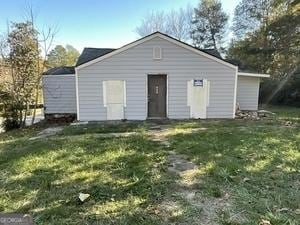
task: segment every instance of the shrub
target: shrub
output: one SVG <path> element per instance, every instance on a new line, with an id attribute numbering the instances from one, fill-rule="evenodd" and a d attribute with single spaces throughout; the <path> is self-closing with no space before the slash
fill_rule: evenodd
<path id="1" fill-rule="evenodd" d="M 0 93 L 3 100 L 3 111 L 2 116 L 4 119 L 2 126 L 5 131 L 7 131 L 20 128 L 21 124 L 19 119 L 20 107 L 14 102 L 12 96 L 8 93 L 2 92 Z"/>

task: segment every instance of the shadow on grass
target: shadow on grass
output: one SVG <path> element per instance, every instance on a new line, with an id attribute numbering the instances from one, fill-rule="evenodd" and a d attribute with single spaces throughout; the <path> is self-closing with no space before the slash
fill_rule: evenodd
<path id="1" fill-rule="evenodd" d="M 165 163 L 165 153 L 158 144 L 149 140 L 142 135 L 133 137 L 108 139 L 92 138 L 86 139 L 84 135 L 80 138 L 67 142 L 60 140 L 53 140 L 19 141 L 2 145 L 0 151 L 1 162 L 0 167 L 0 188 L 5 194 L 0 197 L 1 211 L 9 211 L 29 213 L 33 213 L 35 220 L 37 224 L 161 224 L 162 219 L 153 214 L 149 213 L 149 207 L 153 205 L 158 204 L 172 181 L 164 171 Z M 79 192 L 88 193 L 92 196 L 87 202 L 81 203 L 78 199 Z"/>
<path id="2" fill-rule="evenodd" d="M 204 190 L 209 194 L 215 193 L 214 189 L 222 190 L 230 192 L 234 201 L 235 205 L 250 220 L 245 224 L 258 224 L 262 217 L 270 219 L 272 224 L 296 224 L 300 220 L 300 216 L 295 213 L 295 210 L 300 208 L 300 188 L 299 184 L 300 176 L 299 172 L 300 170 L 300 141 L 300 128 L 285 128 L 277 126 L 267 126 L 263 123 L 256 122 L 256 126 L 252 126 L 252 122 L 243 123 L 234 121 L 235 126 L 228 122 L 217 124 L 217 123 L 205 130 L 194 133 L 180 133 L 170 134 L 169 139 L 172 144 L 171 147 L 177 152 L 186 155 L 198 165 L 203 175 L 198 177 L 201 181 Z"/>
<path id="3" fill-rule="evenodd" d="M 136 121 L 128 121 L 126 122 L 92 122 L 88 124 L 84 125 L 79 125 L 66 127 L 61 134 L 62 135 L 77 135 L 86 134 L 105 133 L 111 133 L 130 132 L 139 131 L 148 126 L 146 122 Z"/>

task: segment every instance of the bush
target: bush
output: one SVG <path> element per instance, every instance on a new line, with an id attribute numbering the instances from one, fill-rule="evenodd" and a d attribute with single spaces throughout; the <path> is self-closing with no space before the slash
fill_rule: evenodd
<path id="1" fill-rule="evenodd" d="M 275 105 L 284 105 L 300 107 L 300 73 L 296 73 L 285 83 L 280 80 L 274 80 L 270 79 L 264 80 L 265 81 L 261 84 L 260 93 L 260 98 L 259 102 L 262 103 L 269 103 Z M 280 86 L 282 86 L 278 92 L 273 97 L 270 102 L 266 102 L 266 101 L 271 94 Z"/>
<path id="2" fill-rule="evenodd" d="M 0 92 L 2 98 L 1 101 L 3 99 L 2 105 L 3 109 L 2 108 L 3 112 L 2 116 L 4 119 L 2 126 L 6 132 L 7 131 L 20 128 L 21 126 L 20 119 L 19 121 L 20 106 L 14 103 L 13 99 L 9 93 L 5 92 Z"/>
<path id="3" fill-rule="evenodd" d="M 11 130 L 20 128 L 20 124 L 19 124 L 18 120 L 11 118 L 5 118 L 4 122 L 3 122 L 2 126 L 5 131 L 9 131 Z"/>

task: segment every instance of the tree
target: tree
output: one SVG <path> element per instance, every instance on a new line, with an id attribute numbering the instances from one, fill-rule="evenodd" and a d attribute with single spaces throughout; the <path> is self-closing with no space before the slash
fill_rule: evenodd
<path id="1" fill-rule="evenodd" d="M 295 0 L 269 0 L 264 2 L 271 7 L 267 8 L 263 5 L 253 6 L 253 1 L 243 1 L 238 5 L 236 11 L 244 13 L 236 15 L 235 20 L 240 30 L 236 38 L 233 40 L 229 49 L 227 59 L 237 61 L 246 69 L 258 72 L 267 73 L 271 74 L 271 78 L 263 84 L 261 90 L 265 97 L 265 102 L 271 102 L 275 103 L 285 89 L 284 99 L 288 96 L 298 96 L 294 93 L 300 93 L 299 87 L 293 84 L 298 81 L 295 77 L 299 73 L 300 57 L 300 18 L 299 9 L 300 3 Z M 280 102 L 291 102 L 285 99 Z M 244 8 L 244 11 L 239 10 Z"/>
<path id="2" fill-rule="evenodd" d="M 238 11 L 242 8 L 248 11 L 243 11 L 244 15 L 240 14 L 234 19 L 239 25 L 240 31 L 245 36 L 235 39 L 232 43 L 228 51 L 228 58 L 237 59 L 243 64 L 258 72 L 271 73 L 275 79 L 279 79 L 285 76 L 291 68 L 295 66 L 299 54 L 300 38 L 299 34 L 300 22 L 300 15 L 296 8 L 300 6 L 300 3 L 297 4 L 293 3 L 297 1 L 269 0 L 265 3 L 270 5 L 269 9 L 264 9 L 264 5 L 262 9 L 253 6 L 253 1 L 242 1 L 237 7 L 236 11 Z M 259 21 L 258 27 L 253 27 L 251 24 L 251 18 Z M 247 25 L 243 25 L 242 18 L 248 21 Z M 296 69 L 294 67 L 292 71 Z"/>
<path id="3" fill-rule="evenodd" d="M 190 33 L 192 25 L 193 11 L 191 7 L 187 6 L 185 9 L 181 8 L 177 11 L 173 10 L 171 11 L 167 14 L 166 23 L 166 33 L 178 39 L 179 40 L 185 41 L 189 41 L 190 39 Z"/>
<path id="4" fill-rule="evenodd" d="M 47 62 L 46 62 L 48 67 L 52 67 L 63 66 L 67 65 L 67 52 L 65 48 L 61 45 L 56 45 L 54 49 L 50 51 Z"/>
<path id="5" fill-rule="evenodd" d="M 4 105 L 5 111 L 4 116 L 6 116 L 5 123 L 4 125 L 8 128 L 12 128 L 24 126 L 27 114 L 33 109 L 32 124 L 34 121 L 37 107 L 40 100 L 41 82 L 42 74 L 46 68 L 45 62 L 55 36 L 57 32 L 57 28 L 48 26 L 47 29 L 38 30 L 35 26 L 36 18 L 34 15 L 32 6 L 30 4 L 25 10 L 26 21 L 23 23 L 12 23 L 12 31 L 9 30 L 9 26 L 6 34 L 1 35 L 0 42 L 0 100 L 0 104 Z M 20 49 L 26 49 L 30 45 L 25 45 L 29 43 L 32 48 L 30 57 L 26 58 L 27 53 L 18 54 L 20 60 L 13 54 L 13 50 Z M 22 84 L 27 92 L 27 98 L 21 91 L 19 94 L 18 90 L 23 89 L 18 86 Z M 20 27 L 28 28 L 35 35 L 30 35 L 30 32 L 23 32 Z M 12 44 L 18 41 L 20 42 L 15 47 L 14 49 Z M 31 40 L 25 43 L 21 41 L 26 39 Z M 16 81 L 16 77 L 20 80 L 24 82 Z M 22 63 L 13 64 L 18 61 L 22 62 Z M 13 118 L 18 118 L 15 122 Z M 17 117 L 13 116 L 17 113 Z M 23 117 L 22 121 L 19 117 Z M 22 40 L 19 36 L 18 35 L 22 36 Z M 24 61 L 22 57 L 25 57 Z M 13 37 L 18 37 L 14 39 Z"/>
<path id="6" fill-rule="evenodd" d="M 194 18 L 192 22 L 193 26 L 193 30 L 191 32 L 191 37 L 195 46 L 199 48 L 213 48 L 221 51 L 223 50 L 222 46 L 222 42 L 224 37 L 225 30 L 228 19 L 228 15 L 227 15 L 222 8 L 222 3 L 218 0 L 201 0 L 198 8 L 195 8 L 195 14 Z"/>
<path id="7" fill-rule="evenodd" d="M 78 58 L 80 54 L 79 51 L 72 46 L 70 45 L 66 45 L 67 57 L 67 65 L 71 65 L 71 66 L 76 64 Z"/>
<path id="8" fill-rule="evenodd" d="M 50 67 L 67 66 L 71 66 L 75 64 L 79 55 L 79 53 L 73 46 L 69 45 L 66 46 L 66 48 L 61 45 L 56 45 L 54 49 L 50 51 L 49 55 L 48 53 L 47 66 Z"/>
<path id="9" fill-rule="evenodd" d="M 173 10 L 166 13 L 162 11 L 156 11 L 158 12 L 153 11 L 145 16 L 142 20 L 142 24 L 135 29 L 136 33 L 142 37 L 146 36 L 154 32 L 159 31 L 174 37 L 178 39 L 178 40 L 187 41 L 190 39 L 189 32 L 190 34 L 191 23 L 193 12 L 190 6 L 187 6 L 185 9 L 181 8 L 177 11 Z"/>
<path id="10" fill-rule="evenodd" d="M 267 27 L 272 9 L 271 5 L 273 0 L 242 0 L 236 7 L 235 9 L 233 21 L 233 26 L 232 26 L 234 33 L 237 36 L 235 37 L 241 39 L 245 35 L 250 32 L 250 33 L 258 29 L 259 28 L 261 29 Z"/>
<path id="11" fill-rule="evenodd" d="M 10 124 L 14 124 L 14 127 L 20 127 L 25 125 L 26 116 L 30 104 L 33 104 L 34 100 L 34 93 L 37 76 L 37 65 L 36 63 L 38 55 L 37 56 L 38 48 L 36 43 L 38 32 L 33 27 L 32 23 L 28 22 L 22 23 L 12 23 L 11 28 L 12 29 L 9 33 L 6 41 L 7 51 L 7 55 L 2 54 L 2 61 L 5 61 L 6 68 L 10 68 L 9 72 L 10 79 L 5 79 L 5 81 L 1 88 L 4 104 L 5 110 L 4 108 L 5 125 L 10 129 Z"/>

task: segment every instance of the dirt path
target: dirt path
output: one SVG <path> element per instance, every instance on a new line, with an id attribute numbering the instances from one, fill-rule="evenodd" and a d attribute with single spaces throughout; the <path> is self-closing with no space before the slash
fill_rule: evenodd
<path id="1" fill-rule="evenodd" d="M 28 140 L 35 140 L 44 138 L 52 136 L 62 131 L 64 127 L 63 126 L 60 126 L 56 127 L 50 127 L 43 130 L 38 133 L 37 136 L 33 137 L 32 137 Z"/>
<path id="2" fill-rule="evenodd" d="M 200 177 L 200 172 L 198 167 L 183 154 L 178 154 L 174 151 L 168 150 L 168 172 L 175 176 L 175 184 L 167 195 L 157 209 L 157 214 L 166 219 L 168 223 L 172 221 L 177 217 L 179 221 L 174 224 L 195 224 L 216 225 L 220 224 L 219 215 L 222 212 L 226 212 L 230 213 L 232 207 L 230 201 L 230 194 L 225 194 L 220 198 L 208 197 L 203 194 L 201 190 L 202 183 Z M 149 136 L 154 141 L 160 142 L 160 144 L 168 148 L 172 147 L 168 139 L 168 134 L 170 134 L 172 128 L 165 125 L 157 126 L 150 127 Z M 200 129 L 191 129 L 188 131 L 181 131 L 184 132 L 195 132 Z"/>

